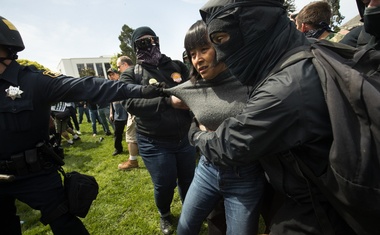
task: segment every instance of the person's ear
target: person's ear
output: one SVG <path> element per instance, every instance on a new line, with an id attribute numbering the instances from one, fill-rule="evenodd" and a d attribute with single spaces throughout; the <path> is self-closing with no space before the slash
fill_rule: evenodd
<path id="1" fill-rule="evenodd" d="M 309 29 L 309 28 L 307 24 L 303 23 L 301 25 L 301 30 L 300 31 L 304 33 L 310 30 Z"/>

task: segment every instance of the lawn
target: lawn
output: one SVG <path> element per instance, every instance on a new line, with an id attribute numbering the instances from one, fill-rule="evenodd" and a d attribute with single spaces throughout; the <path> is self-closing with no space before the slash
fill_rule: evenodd
<path id="1" fill-rule="evenodd" d="M 91 125 L 88 123 L 81 123 L 81 139 L 77 141 L 71 146 L 64 141 L 62 144 L 65 154 L 65 165 L 62 167 L 68 172 L 73 170 L 90 175 L 95 176 L 99 185 L 99 193 L 97 198 L 93 203 L 87 216 L 82 220 L 91 235 L 147 235 L 162 234 L 159 228 L 159 215 L 154 203 L 153 192 L 153 186 L 148 172 L 140 156 L 138 159 L 140 167 L 129 171 L 118 171 L 117 165 L 128 158 L 127 143 L 123 143 L 125 149 L 124 153 L 116 156 L 111 156 L 114 150 L 113 145 L 113 137 L 104 135 L 100 125 L 98 125 L 99 134 L 95 137 L 92 136 Z M 21 202 L 17 202 L 18 206 L 18 213 L 22 222 L 23 235 L 40 235 L 53 234 L 48 226 L 42 225 L 39 221 L 40 215 L 39 211 L 35 211 Z M 177 191 L 176 191 L 172 206 L 172 212 L 175 218 L 179 218 L 181 203 Z M 201 234 L 207 234 L 207 225 L 205 224 L 202 229 Z M 100 141 L 100 136 L 105 139 Z"/>

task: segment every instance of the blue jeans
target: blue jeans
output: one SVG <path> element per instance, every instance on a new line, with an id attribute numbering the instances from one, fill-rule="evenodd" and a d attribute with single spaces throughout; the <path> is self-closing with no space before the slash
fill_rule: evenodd
<path id="1" fill-rule="evenodd" d="M 81 107 L 78 107 L 78 112 L 79 124 L 81 124 L 83 120 L 83 116 L 85 113 L 87 120 L 87 122 L 90 122 L 90 118 L 89 111 L 87 107 L 85 109 L 82 105 Z"/>
<path id="2" fill-rule="evenodd" d="M 218 167 L 208 162 L 206 158 L 202 156 L 196 169 L 194 178 L 182 207 L 181 215 L 178 223 L 177 232 L 178 235 L 188 235 L 199 234 L 200 229 L 202 224 L 210 213 L 222 198 L 224 200 L 225 212 L 227 227 L 227 234 L 231 234 L 248 235 L 257 234 L 259 217 L 259 208 L 266 180 L 261 166 L 258 162 L 241 167 Z"/>
<path id="3" fill-rule="evenodd" d="M 155 202 L 159 212 L 162 217 L 166 216 L 170 214 L 170 207 L 174 194 L 174 190 L 178 183 L 178 191 L 182 201 L 184 200 L 194 175 L 196 158 L 195 153 L 195 148 L 188 143 L 187 135 L 183 140 L 177 141 L 167 141 L 155 139 L 139 134 L 137 134 L 137 139 L 139 148 L 139 152 L 150 175 L 154 186 L 154 194 Z"/>
<path id="4" fill-rule="evenodd" d="M 110 131 L 108 123 L 110 123 L 109 116 L 110 116 L 110 112 L 109 107 L 107 108 L 98 108 L 98 115 L 103 127 L 103 129 L 105 133 L 109 133 Z M 112 128 L 114 128 L 113 125 L 112 126 L 111 124 Z"/>
<path id="5" fill-rule="evenodd" d="M 97 110 L 89 110 L 90 117 L 92 125 L 92 128 L 93 134 L 97 134 L 97 120 L 99 120 L 99 118 Z"/>

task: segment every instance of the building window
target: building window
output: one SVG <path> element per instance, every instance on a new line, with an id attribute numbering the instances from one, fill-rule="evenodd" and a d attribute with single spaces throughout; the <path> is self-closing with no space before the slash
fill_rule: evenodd
<path id="1" fill-rule="evenodd" d="M 83 74 L 85 70 L 85 68 L 84 64 L 77 64 L 78 73 L 80 77 L 85 76 Z"/>
<path id="2" fill-rule="evenodd" d="M 103 66 L 102 63 L 96 63 L 95 66 L 96 64 L 96 69 L 99 77 L 105 77 L 105 74 L 103 70 Z"/>
<path id="3" fill-rule="evenodd" d="M 110 63 L 104 63 L 105 69 L 107 72 L 110 67 L 111 69 L 111 67 Z"/>
<path id="4" fill-rule="evenodd" d="M 92 63 L 88 63 L 87 62 L 86 67 L 87 70 L 91 70 L 95 71 L 94 66 L 94 64 Z"/>
<path id="5" fill-rule="evenodd" d="M 92 63 L 87 63 L 86 66 L 87 75 L 90 76 L 95 76 L 96 74 L 96 72 L 94 68 L 94 64 Z"/>

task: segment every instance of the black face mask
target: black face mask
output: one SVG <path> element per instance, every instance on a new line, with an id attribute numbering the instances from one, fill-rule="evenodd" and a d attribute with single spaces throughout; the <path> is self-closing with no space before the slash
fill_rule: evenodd
<path id="1" fill-rule="evenodd" d="M 365 8 L 364 15 L 363 14 L 364 23 L 364 27 L 366 32 L 376 37 L 376 38 L 380 38 L 380 26 L 379 28 L 380 20 L 380 6 L 376 7 L 369 7 Z"/>
<path id="2" fill-rule="evenodd" d="M 243 40 L 240 30 L 238 21 L 231 18 L 225 19 L 215 19 L 210 22 L 208 26 L 208 31 L 210 35 L 216 32 L 224 32 L 230 34 L 230 39 L 224 43 L 219 45 L 215 44 L 213 45 L 216 51 L 217 57 L 217 61 L 224 61 L 233 54 L 244 45 Z"/>

